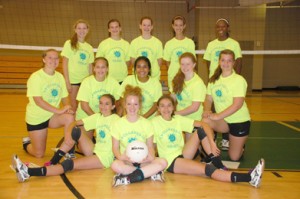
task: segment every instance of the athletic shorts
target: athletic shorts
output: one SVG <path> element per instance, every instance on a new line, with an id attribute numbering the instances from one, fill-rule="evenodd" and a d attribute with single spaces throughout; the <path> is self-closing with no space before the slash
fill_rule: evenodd
<path id="1" fill-rule="evenodd" d="M 33 125 L 26 123 L 27 129 L 27 131 L 32 131 L 39 130 L 43 129 L 48 128 L 50 119 L 44 122 L 36 125 Z"/>
<path id="2" fill-rule="evenodd" d="M 183 155 L 180 155 L 178 156 L 173 160 L 171 164 L 167 169 L 168 172 L 173 173 L 174 173 L 174 168 L 175 162 L 177 159 L 178 158 L 184 158 Z"/>
<path id="3" fill-rule="evenodd" d="M 248 136 L 250 132 L 250 126 L 251 122 L 249 121 L 245 121 L 247 122 L 237 123 L 228 123 L 229 129 L 229 133 L 234 136 L 239 137 L 241 137 Z"/>
<path id="4" fill-rule="evenodd" d="M 73 83 L 70 85 L 75 86 L 80 86 L 82 84 L 80 83 Z"/>

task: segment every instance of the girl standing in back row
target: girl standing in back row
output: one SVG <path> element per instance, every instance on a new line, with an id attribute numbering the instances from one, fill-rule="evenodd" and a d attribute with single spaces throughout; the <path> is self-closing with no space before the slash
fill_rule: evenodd
<path id="1" fill-rule="evenodd" d="M 146 57 L 150 60 L 152 68 L 151 69 L 151 77 L 155 78 L 159 80 L 160 80 L 160 66 L 162 65 L 163 49 L 162 42 L 158 39 L 152 35 L 153 24 L 153 20 L 149 17 L 142 17 L 140 21 L 140 23 L 139 27 L 141 31 L 142 35 L 138 37 L 133 40 L 132 41 L 130 45 L 130 49 L 129 53 L 131 58 L 131 64 L 133 65 L 135 61 L 136 58 L 142 56 Z"/>
<path id="2" fill-rule="evenodd" d="M 186 26 L 186 21 L 184 17 L 182 16 L 175 16 L 172 20 L 172 26 L 174 34 L 174 37 L 165 44 L 164 52 L 164 56 L 163 57 L 166 62 L 168 69 L 168 85 L 171 86 L 173 78 L 177 73 L 180 67 L 179 61 L 179 57 L 185 52 L 189 52 L 195 55 L 195 45 L 193 41 L 189 38 L 184 35 L 185 30 Z"/>
<path id="3" fill-rule="evenodd" d="M 127 76 L 128 74 L 128 67 L 130 66 L 129 47 L 130 46 L 128 42 L 121 37 L 121 31 L 122 31 L 120 22 L 116 19 L 113 19 L 108 22 L 108 26 L 109 38 L 108 38 L 104 40 L 99 44 L 97 52 L 96 57 L 105 57 L 108 61 L 110 66 L 109 75 L 109 76 L 114 78 L 121 84 Z"/>
<path id="4" fill-rule="evenodd" d="M 75 32 L 71 39 L 66 41 L 64 45 L 63 49 L 60 56 L 63 56 L 63 72 L 67 87 L 70 97 L 71 105 L 74 112 L 75 112 L 77 108 L 77 104 L 76 97 L 81 83 L 84 78 L 92 74 L 92 64 L 94 60 L 94 54 L 92 46 L 86 42 L 86 37 L 89 31 L 89 27 L 88 23 L 84 20 L 80 19 L 75 23 L 74 28 Z"/>

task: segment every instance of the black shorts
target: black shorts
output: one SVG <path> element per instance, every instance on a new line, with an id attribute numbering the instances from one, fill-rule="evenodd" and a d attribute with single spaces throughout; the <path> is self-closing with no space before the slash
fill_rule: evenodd
<path id="1" fill-rule="evenodd" d="M 36 125 L 33 125 L 26 123 L 27 129 L 27 131 L 32 131 L 39 130 L 43 129 L 48 128 L 50 119 L 44 122 Z"/>
<path id="2" fill-rule="evenodd" d="M 180 155 L 176 157 L 171 164 L 167 169 L 168 172 L 173 173 L 174 173 L 174 168 L 175 162 L 177 159 L 178 158 L 184 158 L 183 155 Z"/>
<path id="3" fill-rule="evenodd" d="M 70 85 L 75 86 L 80 86 L 82 84 L 80 83 L 74 83 L 73 85 L 73 83 Z"/>
<path id="4" fill-rule="evenodd" d="M 250 128 L 251 122 L 249 121 L 245 121 L 247 122 L 237 123 L 228 123 L 229 129 L 229 133 L 234 136 L 239 137 L 241 137 L 248 136 L 250 132 Z"/>

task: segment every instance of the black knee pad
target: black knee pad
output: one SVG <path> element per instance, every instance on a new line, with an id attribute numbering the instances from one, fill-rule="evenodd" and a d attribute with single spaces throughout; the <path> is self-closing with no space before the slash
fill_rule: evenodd
<path id="1" fill-rule="evenodd" d="M 64 174 L 65 173 L 69 171 L 73 170 L 74 164 L 73 160 L 71 159 L 67 159 L 65 160 L 61 163 L 61 164 L 64 170 Z"/>
<path id="2" fill-rule="evenodd" d="M 217 169 L 214 165 L 210 164 L 206 164 L 205 169 L 205 175 L 209 177 L 211 177 L 211 176 L 215 171 Z"/>
<path id="3" fill-rule="evenodd" d="M 71 134 L 72 138 L 75 142 L 79 142 L 78 141 L 81 135 L 81 129 L 78 127 L 74 127 L 72 130 Z"/>
<path id="4" fill-rule="evenodd" d="M 198 137 L 201 142 L 206 136 L 207 136 L 203 128 L 202 127 L 198 127 L 197 130 Z"/>

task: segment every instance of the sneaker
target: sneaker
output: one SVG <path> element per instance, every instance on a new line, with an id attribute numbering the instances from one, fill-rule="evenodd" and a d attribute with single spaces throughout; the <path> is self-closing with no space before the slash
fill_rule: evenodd
<path id="1" fill-rule="evenodd" d="M 130 182 L 128 178 L 128 176 L 125 176 L 121 174 L 116 174 L 113 178 L 112 186 L 115 187 L 117 186 L 130 184 Z"/>
<path id="2" fill-rule="evenodd" d="M 230 150 L 229 149 L 229 140 L 222 139 L 221 144 L 221 150 L 226 151 Z"/>
<path id="3" fill-rule="evenodd" d="M 257 188 L 260 186 L 261 182 L 262 175 L 264 171 L 265 163 L 264 159 L 260 159 L 258 162 L 258 163 L 252 172 L 250 173 L 251 177 L 251 181 L 249 183 L 253 186 Z"/>
<path id="4" fill-rule="evenodd" d="M 28 173 L 28 167 L 19 159 L 17 155 L 13 155 L 12 160 L 12 166 L 16 172 L 17 177 L 19 182 L 23 182 L 28 179 L 29 179 L 30 175 Z"/>
<path id="5" fill-rule="evenodd" d="M 151 176 L 151 180 L 154 181 L 166 182 L 165 181 L 164 177 L 164 173 L 165 172 L 161 171 L 156 174 Z"/>

